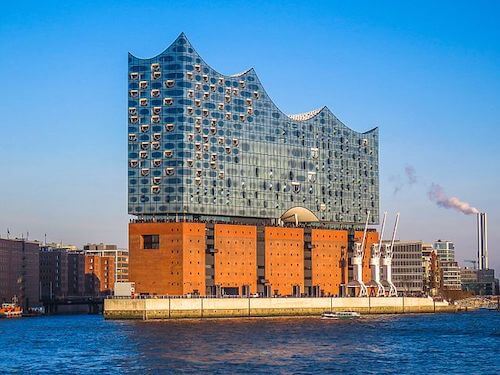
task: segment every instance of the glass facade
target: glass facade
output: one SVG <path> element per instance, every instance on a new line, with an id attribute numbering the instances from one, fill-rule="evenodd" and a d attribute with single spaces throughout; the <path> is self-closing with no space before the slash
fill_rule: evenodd
<path id="1" fill-rule="evenodd" d="M 231 76 L 222 75 L 205 63 L 182 33 L 174 43 L 158 56 L 148 59 L 141 59 L 129 54 L 128 64 L 128 196 L 129 214 L 141 216 L 187 214 L 192 215 L 278 219 L 288 210 L 295 207 L 303 207 L 311 211 L 320 221 L 342 223 L 364 223 L 367 213 L 371 211 L 371 224 L 378 223 L 379 207 L 378 128 L 360 134 L 343 125 L 326 107 L 304 114 L 288 116 L 279 110 L 266 93 L 253 69 Z"/>

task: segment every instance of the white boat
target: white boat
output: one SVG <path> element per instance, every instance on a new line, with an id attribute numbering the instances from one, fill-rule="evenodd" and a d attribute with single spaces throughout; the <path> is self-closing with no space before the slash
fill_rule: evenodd
<path id="1" fill-rule="evenodd" d="M 362 316 L 359 313 L 355 312 L 351 312 L 341 311 L 337 312 L 327 311 L 322 314 L 322 319 L 331 319 L 335 320 L 346 319 L 356 319 Z"/>

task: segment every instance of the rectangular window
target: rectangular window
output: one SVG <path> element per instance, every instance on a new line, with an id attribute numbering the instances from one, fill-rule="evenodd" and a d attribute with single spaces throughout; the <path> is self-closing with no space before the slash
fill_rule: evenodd
<path id="1" fill-rule="evenodd" d="M 155 235 L 143 235 L 143 248 L 146 249 L 159 249 L 159 235 L 153 234 Z"/>

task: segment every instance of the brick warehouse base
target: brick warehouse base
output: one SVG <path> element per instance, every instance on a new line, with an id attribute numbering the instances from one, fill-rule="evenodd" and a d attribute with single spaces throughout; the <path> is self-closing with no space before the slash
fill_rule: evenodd
<path id="1" fill-rule="evenodd" d="M 258 292 L 262 296 L 304 296 L 343 296 L 343 285 L 347 282 L 349 273 L 348 259 L 353 240 L 359 240 L 362 233 L 342 230 L 246 225 L 188 222 L 135 222 L 129 224 L 129 277 L 135 284 L 136 294 L 165 295 L 246 295 Z M 363 270 L 367 282 L 370 274 L 369 263 L 370 246 L 378 240 L 378 232 L 370 230 L 367 237 Z"/>

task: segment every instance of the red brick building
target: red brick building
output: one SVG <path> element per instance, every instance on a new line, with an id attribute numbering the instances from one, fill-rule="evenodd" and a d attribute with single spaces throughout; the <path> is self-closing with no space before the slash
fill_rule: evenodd
<path id="1" fill-rule="evenodd" d="M 108 295 L 112 293 L 115 281 L 115 257 L 111 256 L 85 255 L 85 295 L 91 296 Z"/>
<path id="2" fill-rule="evenodd" d="M 129 280 L 135 282 L 135 292 L 165 295 L 181 295 L 190 293 L 199 294 L 205 294 L 205 224 L 191 223 L 142 223 L 129 225 Z"/>
<path id="3" fill-rule="evenodd" d="M 38 243 L 25 240 L 15 239 L 0 239 L 0 303 L 10 303 L 14 300 L 17 300 L 18 304 L 24 308 L 35 306 L 39 305 L 39 254 L 40 252 Z"/>
<path id="4" fill-rule="evenodd" d="M 346 230 L 267 226 L 186 222 L 138 222 L 129 224 L 129 269 L 130 281 L 135 282 L 135 289 L 138 294 L 175 295 L 197 294 L 204 295 L 247 295 L 251 294 L 291 296 L 312 295 L 341 295 L 352 271 L 348 260 L 353 241 L 361 240 L 362 232 L 350 232 Z M 368 230 L 363 265 L 363 278 L 367 283 L 371 276 L 369 266 L 370 246 L 378 240 L 378 232 Z"/>
<path id="5" fill-rule="evenodd" d="M 85 289 L 85 268 L 84 270 L 85 257 L 82 252 L 68 249 L 63 247 L 58 248 L 46 245 L 40 247 L 40 284 L 39 286 L 41 298 L 47 300 L 72 296 L 80 296 L 84 295 Z"/>

